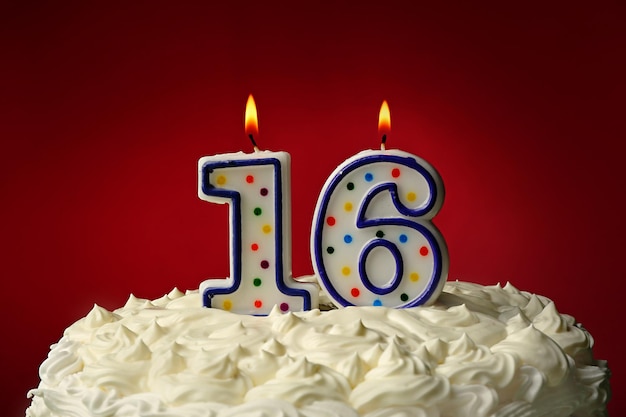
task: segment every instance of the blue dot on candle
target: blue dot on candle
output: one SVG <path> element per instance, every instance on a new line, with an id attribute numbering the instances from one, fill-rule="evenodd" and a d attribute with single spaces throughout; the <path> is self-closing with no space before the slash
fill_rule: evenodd
<path id="1" fill-rule="evenodd" d="M 368 173 L 365 174 L 365 177 L 364 177 L 367 182 L 371 182 L 372 181 L 374 177 L 373 174 L 368 172 Z"/>
<path id="2" fill-rule="evenodd" d="M 354 240 L 353 239 L 351 235 L 347 234 L 344 237 L 344 242 L 349 244 L 350 243 Z"/>
<path id="3" fill-rule="evenodd" d="M 382 304 L 381 300 L 377 299 L 373 301 L 373 306 L 382 306 Z"/>
<path id="4" fill-rule="evenodd" d="M 399 237 L 399 241 L 402 243 L 406 243 L 408 240 L 408 239 L 407 235 L 403 234 L 402 233 Z"/>

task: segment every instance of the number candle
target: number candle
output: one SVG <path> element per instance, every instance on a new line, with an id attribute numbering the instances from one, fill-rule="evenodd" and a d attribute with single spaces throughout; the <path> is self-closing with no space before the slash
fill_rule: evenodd
<path id="1" fill-rule="evenodd" d="M 278 305 L 281 311 L 297 311 L 317 308 L 318 290 L 313 284 L 299 283 L 291 278 L 291 221 L 290 198 L 290 155 L 285 152 L 259 151 L 254 139 L 258 126 L 254 101 L 250 94 L 246 107 L 245 120 L 246 130 L 256 150 L 250 154 L 239 152 L 204 157 L 199 160 L 199 198 L 214 203 L 229 203 L 230 209 L 230 277 L 226 279 L 210 279 L 201 283 L 200 288 L 204 307 L 214 307 L 239 313 L 259 315 L 267 315 L 274 305 Z"/>
<path id="2" fill-rule="evenodd" d="M 380 111 L 379 130 L 383 133 L 380 151 L 366 150 L 344 161 L 330 176 L 323 187 L 315 210 L 311 239 L 311 248 L 314 267 L 320 283 L 334 301 L 342 306 L 365 305 L 396 307 L 411 307 L 435 302 L 447 278 L 448 268 L 447 248 L 443 237 L 431 221 L 443 204 L 444 190 L 441 178 L 432 166 L 419 157 L 402 151 L 385 149 L 386 132 L 390 127 L 390 118 L 386 101 Z"/>

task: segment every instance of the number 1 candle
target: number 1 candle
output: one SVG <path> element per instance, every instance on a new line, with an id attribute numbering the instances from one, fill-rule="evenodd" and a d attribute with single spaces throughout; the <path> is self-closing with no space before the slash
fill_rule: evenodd
<path id="1" fill-rule="evenodd" d="M 311 248 L 314 267 L 321 284 L 333 300 L 341 306 L 366 305 L 397 307 L 411 307 L 434 302 L 442 289 L 448 275 L 448 256 L 445 241 L 431 221 L 443 204 L 444 190 L 441 178 L 432 166 L 419 157 L 402 151 L 385 149 L 386 133 L 390 126 L 390 118 L 387 103 L 383 102 L 378 128 L 383 133 L 380 151 L 366 150 L 344 161 L 330 176 L 323 187 L 315 211 L 311 239 Z"/>
<path id="2" fill-rule="evenodd" d="M 244 314 L 267 315 L 276 304 L 283 311 L 301 311 L 317 307 L 318 289 L 313 284 L 299 283 L 291 278 L 291 220 L 290 197 L 290 155 L 285 152 L 259 151 L 254 139 L 258 126 L 254 101 L 250 94 L 246 108 L 245 124 L 246 130 L 255 148 L 255 152 L 248 154 L 241 152 L 204 157 L 199 160 L 199 198 L 216 203 L 228 203 L 230 207 L 230 278 L 205 280 L 200 286 L 204 306 L 218 308 Z"/>

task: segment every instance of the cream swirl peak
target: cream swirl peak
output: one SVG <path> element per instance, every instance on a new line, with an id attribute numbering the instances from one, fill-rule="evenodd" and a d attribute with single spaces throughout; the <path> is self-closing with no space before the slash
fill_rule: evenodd
<path id="1" fill-rule="evenodd" d="M 437 302 L 431 306 L 396 310 L 382 307 L 352 307 L 322 312 L 318 310 L 282 314 L 277 306 L 268 317 L 239 315 L 216 309 L 201 309 L 199 292 L 182 293 L 176 289 L 153 302 L 131 296 L 125 306 L 112 313 L 96 305 L 87 316 L 70 326 L 40 367 L 40 386 L 28 392 L 33 400 L 26 417 L 148 416 L 153 417 L 301 416 L 305 417 L 462 416 L 603 416 L 610 393 L 606 362 L 592 359 L 593 338 L 570 316 L 560 314 L 550 300 L 515 289 L 512 285 L 487 287 L 461 282 L 448 282 Z"/>

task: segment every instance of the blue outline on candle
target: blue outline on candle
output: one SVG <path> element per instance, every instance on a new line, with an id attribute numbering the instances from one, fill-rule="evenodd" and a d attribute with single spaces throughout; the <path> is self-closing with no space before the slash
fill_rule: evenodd
<path id="1" fill-rule="evenodd" d="M 231 251 L 233 258 L 231 265 L 231 272 L 233 284 L 228 288 L 218 287 L 206 287 L 202 295 L 203 307 L 211 307 L 211 300 L 214 295 L 221 294 L 230 294 L 236 292 L 241 284 L 242 245 L 241 216 L 241 197 L 238 191 L 217 188 L 209 182 L 209 177 L 211 172 L 216 169 L 223 168 L 264 165 L 274 165 L 274 183 L 276 191 L 274 196 L 275 224 L 276 271 L 275 281 L 278 289 L 282 294 L 289 296 L 299 296 L 304 298 L 303 309 L 310 310 L 312 306 L 311 295 L 307 290 L 288 287 L 285 281 L 283 266 L 283 224 L 282 201 L 282 167 L 280 161 L 275 158 L 259 158 L 261 159 L 243 160 L 209 161 L 202 165 L 201 190 L 205 195 L 218 197 L 230 200 L 230 216 L 232 227 L 232 233 L 230 237 Z"/>
<path id="2" fill-rule="evenodd" d="M 366 243 L 365 247 L 361 252 L 358 265 L 359 273 L 361 281 L 366 288 L 372 292 L 379 295 L 385 295 L 391 293 L 400 285 L 404 270 L 404 266 L 401 254 L 399 250 L 395 244 L 385 239 L 373 239 Z M 365 264 L 367 257 L 371 251 L 378 247 L 385 247 L 391 252 L 395 260 L 396 266 L 393 278 L 387 286 L 379 287 L 373 284 L 369 278 L 366 269 Z"/>
<path id="3" fill-rule="evenodd" d="M 431 230 L 422 224 L 420 217 L 431 214 L 439 199 L 439 190 L 432 174 L 414 158 L 395 155 L 376 154 L 362 157 L 347 164 L 334 176 L 323 194 L 319 198 L 319 207 L 313 231 L 314 235 L 314 262 L 320 278 L 332 299 L 344 306 L 350 306 L 355 305 L 338 293 L 327 273 L 323 260 L 324 255 L 322 245 L 322 231 L 327 214 L 330 197 L 346 176 L 358 168 L 370 164 L 380 162 L 388 162 L 406 166 L 420 173 L 426 181 L 429 189 L 429 198 L 426 204 L 416 209 L 412 209 L 403 205 L 399 198 L 396 184 L 392 182 L 387 182 L 377 185 L 367 194 L 359 212 L 356 227 L 361 228 L 386 225 L 395 225 L 412 228 L 422 234 L 427 240 L 432 250 L 434 265 L 433 272 L 425 289 L 419 296 L 401 307 L 406 308 L 422 305 L 430 299 L 441 282 L 443 270 L 443 262 L 444 253 L 440 247 L 446 245 L 442 236 L 440 242 L 435 236 Z M 400 214 L 419 219 L 409 220 L 402 218 L 365 219 L 365 214 L 370 202 L 375 196 L 384 191 L 389 191 L 393 204 Z M 379 288 L 370 283 L 372 288 L 368 287 L 365 280 L 361 277 L 363 284 L 374 293 L 381 295 L 394 290 L 386 290 L 395 284 L 399 285 L 401 278 L 394 277 L 388 287 Z M 359 274 L 366 261 L 363 249 L 359 259 Z M 396 276 L 399 268 L 397 255 L 393 252 L 396 263 Z M 425 219 L 430 224 L 430 216 Z M 364 247 L 368 248 L 371 242 Z"/>

